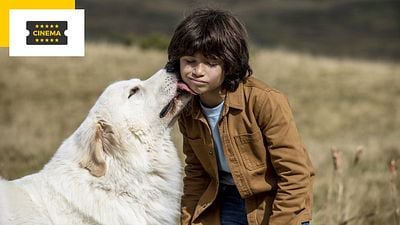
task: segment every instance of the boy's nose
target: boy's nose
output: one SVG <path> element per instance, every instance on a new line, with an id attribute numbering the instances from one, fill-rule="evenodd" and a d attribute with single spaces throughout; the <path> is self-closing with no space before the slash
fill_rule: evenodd
<path id="1" fill-rule="evenodd" d="M 193 69 L 193 74 L 197 77 L 205 76 L 204 75 L 205 70 L 204 68 L 204 64 L 202 63 L 198 63 Z"/>

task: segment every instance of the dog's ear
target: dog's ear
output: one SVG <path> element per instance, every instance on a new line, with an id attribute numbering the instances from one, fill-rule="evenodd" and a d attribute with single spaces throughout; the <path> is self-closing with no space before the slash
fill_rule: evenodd
<path id="1" fill-rule="evenodd" d="M 107 170 L 106 154 L 111 155 L 113 154 L 116 147 L 117 143 L 112 127 L 103 120 L 97 122 L 94 136 L 90 144 L 88 158 L 80 163 L 82 167 L 88 169 L 90 173 L 94 176 L 99 177 L 104 176 Z"/>

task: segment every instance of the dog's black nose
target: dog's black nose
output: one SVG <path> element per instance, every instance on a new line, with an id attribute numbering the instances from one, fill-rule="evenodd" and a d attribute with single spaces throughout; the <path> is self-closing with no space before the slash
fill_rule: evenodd
<path id="1" fill-rule="evenodd" d="M 168 61 L 165 66 L 164 68 L 165 68 L 167 72 L 172 73 L 177 72 L 176 69 L 177 71 L 177 66 L 179 65 L 175 65 L 178 63 L 172 61 Z"/>

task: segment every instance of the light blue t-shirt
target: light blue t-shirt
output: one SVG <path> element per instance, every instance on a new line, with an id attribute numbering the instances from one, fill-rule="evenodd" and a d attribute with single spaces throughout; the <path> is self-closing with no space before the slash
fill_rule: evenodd
<path id="1" fill-rule="evenodd" d="M 200 103 L 203 112 L 207 118 L 211 131 L 214 143 L 214 149 L 216 153 L 219 170 L 220 182 L 224 184 L 232 185 L 234 184 L 232 176 L 227 162 L 224 153 L 220 135 L 218 127 L 218 123 L 220 116 L 221 113 L 223 109 L 224 102 L 221 102 L 220 104 L 212 108 L 209 108 Z"/>

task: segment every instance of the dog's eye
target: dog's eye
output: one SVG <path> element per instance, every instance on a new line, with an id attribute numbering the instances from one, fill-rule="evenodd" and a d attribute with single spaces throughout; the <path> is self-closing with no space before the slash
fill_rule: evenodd
<path id="1" fill-rule="evenodd" d="M 133 95 L 137 93 L 139 90 L 139 88 L 137 87 L 133 87 L 135 88 L 130 89 L 130 93 L 129 94 L 128 99 Z"/>

